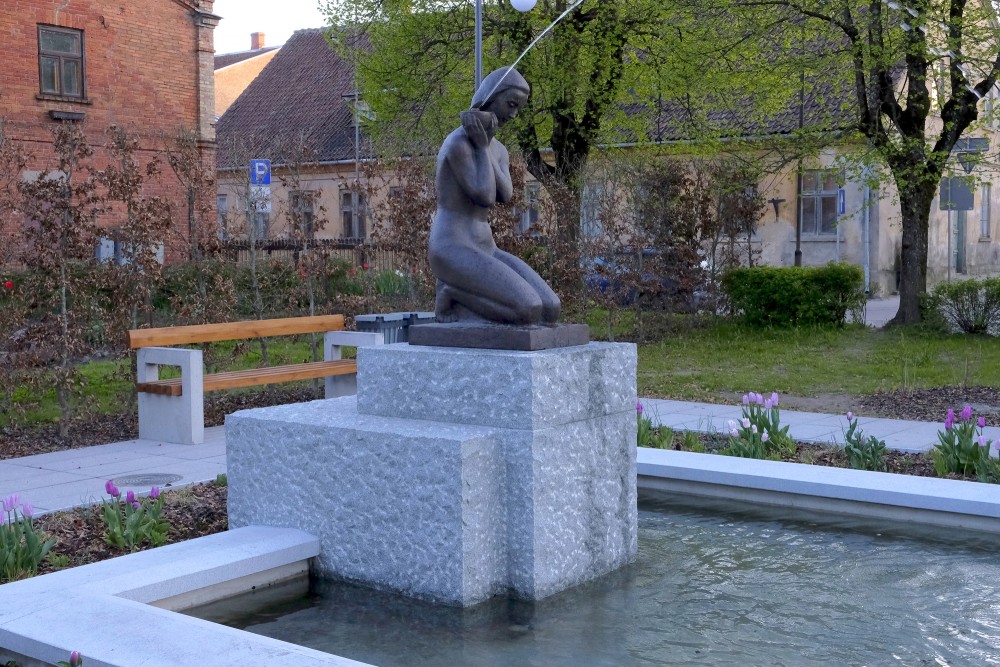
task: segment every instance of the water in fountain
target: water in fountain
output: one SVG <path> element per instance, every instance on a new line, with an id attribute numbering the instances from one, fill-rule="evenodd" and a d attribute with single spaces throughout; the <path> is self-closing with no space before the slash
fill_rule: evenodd
<path id="1" fill-rule="evenodd" d="M 446 607 L 337 582 L 314 582 L 313 593 L 282 602 L 267 610 L 248 613 L 249 599 L 235 600 L 195 615 L 383 667 L 544 665 L 550 667 L 677 664 L 814 666 L 876 664 L 999 664 L 1000 626 L 996 611 L 1000 565 L 996 562 L 997 536 L 874 521 L 716 501 L 693 504 L 691 498 L 651 496 L 640 501 L 640 556 L 635 564 L 536 603 L 498 598 L 470 609 Z"/>

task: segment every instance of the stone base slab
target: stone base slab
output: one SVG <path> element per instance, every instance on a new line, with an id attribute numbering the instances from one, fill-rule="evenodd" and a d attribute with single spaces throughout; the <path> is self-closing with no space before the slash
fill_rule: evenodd
<path id="1" fill-rule="evenodd" d="M 617 413 L 635 414 L 637 353 L 635 344 L 615 343 L 591 343 L 587 345 L 530 352 L 413 346 L 402 344 L 358 348 L 358 411 L 366 414 L 517 429 L 545 428 Z"/>
<path id="2" fill-rule="evenodd" d="M 502 593 L 536 600 L 608 572 L 634 560 L 637 551 L 634 410 L 545 429 L 505 429 L 358 414 L 353 397 L 237 412 L 227 418 L 230 526 L 258 524 L 300 528 L 320 537 L 321 547 L 316 567 L 321 575 L 352 580 L 438 602 L 468 606 Z"/>
<path id="3" fill-rule="evenodd" d="M 589 342 L 589 328 L 583 324 L 565 324 L 529 326 L 520 326 L 482 322 L 457 322 L 418 325 L 409 327 L 409 345 L 530 351 L 585 345 Z"/>

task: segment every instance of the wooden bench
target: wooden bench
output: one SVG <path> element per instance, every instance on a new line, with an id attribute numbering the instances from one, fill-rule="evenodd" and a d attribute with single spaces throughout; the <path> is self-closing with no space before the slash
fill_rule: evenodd
<path id="1" fill-rule="evenodd" d="M 341 359 L 341 347 L 345 345 L 358 346 L 383 344 L 384 338 L 380 332 L 344 332 L 344 315 L 319 316 L 132 330 L 128 333 L 130 348 L 137 349 L 137 383 L 140 438 L 183 444 L 198 444 L 204 441 L 204 392 L 218 390 L 311 379 L 325 378 L 325 397 L 330 398 L 356 393 L 356 361 Z M 324 361 L 204 374 L 202 351 L 174 346 L 310 333 L 324 333 Z M 180 366 L 180 378 L 159 379 L 159 366 Z"/>

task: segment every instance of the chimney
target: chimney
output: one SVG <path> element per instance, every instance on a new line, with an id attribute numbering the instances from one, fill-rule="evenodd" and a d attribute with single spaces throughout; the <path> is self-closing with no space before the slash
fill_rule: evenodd
<path id="1" fill-rule="evenodd" d="M 261 32 L 255 32 L 251 34 L 251 50 L 256 50 L 261 49 L 265 47 L 265 33 Z"/>

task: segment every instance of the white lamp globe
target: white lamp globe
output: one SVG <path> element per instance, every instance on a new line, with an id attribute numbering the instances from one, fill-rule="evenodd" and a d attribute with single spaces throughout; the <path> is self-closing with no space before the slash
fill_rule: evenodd
<path id="1" fill-rule="evenodd" d="M 510 0 L 512 7 L 516 10 L 522 12 L 526 12 L 531 10 L 536 4 L 537 0 Z"/>

